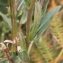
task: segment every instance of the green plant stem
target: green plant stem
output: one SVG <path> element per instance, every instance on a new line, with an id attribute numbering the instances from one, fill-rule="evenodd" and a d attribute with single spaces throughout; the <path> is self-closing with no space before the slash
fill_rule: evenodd
<path id="1" fill-rule="evenodd" d="M 32 14 L 35 2 L 35 0 L 31 0 L 31 2 L 30 6 L 28 10 L 28 15 L 26 25 L 26 40 L 27 48 L 29 46 L 29 42 L 30 42 L 29 38 L 30 30 L 30 23 L 32 19 Z"/>
<path id="2" fill-rule="evenodd" d="M 17 9 L 16 11 L 17 7 L 17 6 L 16 2 L 15 4 L 16 0 L 11 0 L 9 1 L 10 5 L 10 13 L 11 17 L 12 29 L 12 40 L 15 40 L 15 44 L 11 46 L 11 51 L 17 53 L 17 41 L 15 39 L 17 36 L 17 26 L 16 19 L 17 21 L 16 16 Z M 18 2 L 17 1 L 17 3 L 18 3 Z"/>
<path id="3" fill-rule="evenodd" d="M 9 4 L 10 2 L 10 12 L 12 25 L 12 41 L 16 36 L 16 24 L 15 13 L 14 2 L 14 0 L 10 0 Z"/>

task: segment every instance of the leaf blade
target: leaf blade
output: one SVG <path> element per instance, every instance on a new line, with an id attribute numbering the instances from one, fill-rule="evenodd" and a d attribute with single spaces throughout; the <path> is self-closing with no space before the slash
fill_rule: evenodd
<path id="1" fill-rule="evenodd" d="M 10 29 L 12 29 L 11 22 L 10 18 L 7 18 L 5 14 L 4 16 L 4 14 L 0 12 L 0 15 L 3 19 L 8 25 Z"/>
<path id="2" fill-rule="evenodd" d="M 57 6 L 56 8 L 51 11 L 47 13 L 41 18 L 39 27 L 36 34 L 34 38 L 38 37 L 39 36 L 46 30 L 50 23 L 53 18 L 53 16 L 57 13 L 55 12 L 59 12 L 58 11 L 61 7 L 62 6 Z"/>

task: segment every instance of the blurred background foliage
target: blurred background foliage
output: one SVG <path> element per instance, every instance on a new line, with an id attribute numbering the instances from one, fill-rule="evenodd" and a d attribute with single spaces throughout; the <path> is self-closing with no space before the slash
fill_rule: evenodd
<path id="1" fill-rule="evenodd" d="M 11 54 L 16 62 L 16 63 L 29 63 L 28 61 L 29 61 L 29 59 L 30 59 L 30 63 L 63 63 L 63 7 L 59 10 L 59 12 L 57 12 L 57 14 L 54 17 L 53 19 L 49 26 L 46 30 L 39 38 L 35 40 L 33 46 L 32 46 L 30 54 L 29 54 L 29 56 L 28 55 L 26 51 L 26 44 L 25 43 L 26 41 L 25 41 L 24 35 L 25 36 L 26 32 L 25 31 L 26 31 L 26 20 L 27 20 L 27 16 L 28 16 L 28 8 L 30 6 L 31 0 L 18 0 L 18 2 L 16 2 L 17 5 L 17 3 L 20 5 L 16 6 L 17 7 L 17 11 L 16 11 L 17 13 L 16 14 L 17 16 L 16 17 L 18 19 L 16 21 L 18 29 L 17 29 L 17 33 L 19 33 L 19 36 L 18 37 L 20 41 L 20 43 L 18 45 L 22 47 L 22 49 L 19 52 L 17 56 L 14 54 L 16 52 L 12 53 L 12 47 L 11 47 L 11 44 L 9 44 L 9 49 L 11 50 Z M 34 20 L 34 22 L 35 24 L 33 24 L 33 22 L 31 23 L 32 25 L 31 25 L 31 29 L 30 30 L 32 30 L 30 34 L 31 36 L 30 36 L 30 40 L 32 40 L 35 35 L 32 34 L 37 32 L 36 31 L 38 27 L 37 25 L 40 24 L 37 22 L 40 21 L 40 17 L 41 17 L 41 15 L 44 16 L 46 12 L 49 12 L 50 10 L 54 9 L 55 7 L 59 5 L 63 5 L 63 0 L 51 0 L 49 1 L 49 0 L 44 0 L 44 4 L 43 4 L 43 0 L 37 0 L 37 1 L 40 1 L 40 4 L 38 3 L 35 4 L 37 6 L 36 8 L 34 9 L 35 11 L 33 11 L 33 14 L 32 13 L 33 17 L 32 17 L 32 21 Z M 1 16 L 0 16 L 0 42 L 4 42 L 4 40 L 11 40 L 12 39 L 12 34 L 11 33 L 12 31 L 11 31 L 12 27 L 11 27 L 11 22 L 10 22 L 10 9 L 9 9 L 9 6 L 10 4 L 9 4 L 9 0 L 0 0 L 0 14 Z M 9 61 L 5 61 L 8 60 L 5 55 L 4 52 L 0 51 L 0 59 L 1 60 L 0 63 L 9 63 Z M 34 12 L 37 12 L 37 7 L 38 7 L 39 10 L 38 11 L 39 13 L 34 13 Z M 43 7 L 40 6 L 40 4 L 41 4 Z M 36 15 L 38 14 L 39 15 L 38 17 Z M 41 11 L 41 9 L 44 9 Z M 4 16 L 4 18 L 2 16 Z M 42 12 L 42 13 L 39 12 Z M 45 5 L 45 4 L 47 4 Z M 46 9 L 48 9 L 46 10 Z M 1 13 L 3 13 L 1 14 Z M 8 25 L 10 25 L 8 26 Z M 20 31 L 20 30 L 22 30 Z M 30 58 L 29 57 L 30 56 Z M 35 19 L 35 20 L 34 19 Z M 39 33 L 39 32 L 38 32 Z M 14 54 L 14 55 L 13 55 Z M 3 58 L 3 59 L 2 59 Z M 22 61 L 21 60 L 22 60 Z M 23 62 L 24 61 L 24 62 Z"/>

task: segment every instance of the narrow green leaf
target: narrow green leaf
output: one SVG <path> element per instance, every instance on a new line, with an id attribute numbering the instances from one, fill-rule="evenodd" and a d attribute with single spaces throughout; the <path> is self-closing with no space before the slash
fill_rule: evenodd
<path id="1" fill-rule="evenodd" d="M 25 10 L 25 12 L 24 10 L 21 18 L 20 23 L 21 24 L 22 24 L 26 23 L 28 14 L 27 10 Z"/>
<path id="2" fill-rule="evenodd" d="M 22 5 L 23 5 L 24 1 L 25 0 L 20 0 L 18 6 L 17 10 L 19 10 Z"/>
<path id="3" fill-rule="evenodd" d="M 25 8 L 25 4 L 24 0 L 20 0 L 19 3 L 17 10 L 18 10 L 17 15 L 17 17 L 20 16 Z"/>
<path id="4" fill-rule="evenodd" d="M 8 25 L 10 29 L 12 28 L 11 23 L 11 22 L 10 18 L 6 17 L 6 15 L 4 15 L 4 14 L 0 12 L 0 15 L 3 19 Z"/>
<path id="5" fill-rule="evenodd" d="M 57 13 L 55 12 L 59 12 L 58 11 L 61 7 L 62 6 L 57 6 L 56 8 L 51 11 L 47 13 L 41 18 L 39 27 L 38 28 L 37 32 L 34 38 L 36 38 L 40 36 L 47 28 L 52 20 L 54 15 Z"/>
<path id="6" fill-rule="evenodd" d="M 30 38 L 31 40 L 33 36 L 34 37 L 38 27 L 40 22 L 41 16 L 41 12 L 42 8 L 40 4 L 41 3 L 37 1 L 35 4 L 35 8 L 34 15 L 34 20 L 30 33 Z"/>
<path id="7" fill-rule="evenodd" d="M 27 13 L 28 15 L 27 6 L 24 0 L 20 0 L 17 10 L 18 10 L 17 15 L 18 19 L 20 20 L 20 24 L 22 24 L 26 23 L 27 19 Z"/>

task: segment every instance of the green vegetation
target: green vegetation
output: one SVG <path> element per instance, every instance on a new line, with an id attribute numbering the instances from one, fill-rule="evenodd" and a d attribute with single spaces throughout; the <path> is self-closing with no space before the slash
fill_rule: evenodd
<path id="1" fill-rule="evenodd" d="M 42 0 L 40 3 L 40 0 L 17 0 L 19 1 L 15 0 L 0 0 L 0 63 L 53 63 L 51 62 L 55 60 L 53 59 L 57 57 L 56 56 L 59 54 L 57 52 L 57 54 L 52 50 L 54 49 L 50 49 L 50 43 L 47 39 L 46 40 L 44 36 L 42 36 L 44 32 L 48 29 L 49 25 L 52 20 L 54 16 L 59 10 L 61 7 L 62 6 L 58 6 L 54 9 L 52 11 L 46 12 L 47 10 L 47 8 L 49 0 Z"/>

